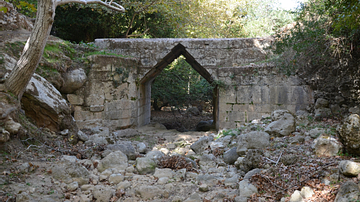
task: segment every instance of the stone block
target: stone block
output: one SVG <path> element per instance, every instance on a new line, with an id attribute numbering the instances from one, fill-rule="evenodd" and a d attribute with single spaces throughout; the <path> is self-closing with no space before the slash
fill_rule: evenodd
<path id="1" fill-rule="evenodd" d="M 67 94 L 67 100 L 73 105 L 83 105 L 84 101 L 85 100 L 81 97 L 83 96 L 79 96 L 74 94 Z"/>
<path id="2" fill-rule="evenodd" d="M 92 112 L 100 112 L 104 111 L 104 105 L 91 105 L 89 109 L 91 113 Z"/>

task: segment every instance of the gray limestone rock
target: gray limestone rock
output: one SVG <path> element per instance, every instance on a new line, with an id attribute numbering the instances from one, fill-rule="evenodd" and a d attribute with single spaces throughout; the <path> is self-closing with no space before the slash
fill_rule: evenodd
<path id="1" fill-rule="evenodd" d="M 135 193 L 140 196 L 143 200 L 148 200 L 154 198 L 154 197 L 163 195 L 165 192 L 165 190 L 158 187 L 156 186 L 142 185 L 140 186 L 135 188 Z"/>
<path id="2" fill-rule="evenodd" d="M 63 80 L 64 78 L 64 83 L 60 91 L 67 94 L 69 93 L 73 93 L 76 90 L 83 86 L 87 79 L 87 77 L 84 69 L 80 68 L 76 69 L 72 69 L 63 74 L 62 73 Z"/>
<path id="3" fill-rule="evenodd" d="M 89 141 L 89 136 L 85 134 L 85 133 L 80 130 L 78 132 L 78 136 L 79 140 L 86 142 L 88 139 Z"/>
<path id="4" fill-rule="evenodd" d="M 136 159 L 136 168 L 140 174 L 144 174 L 153 173 L 155 172 L 155 169 L 157 165 L 155 161 L 148 157 L 140 157 Z"/>
<path id="5" fill-rule="evenodd" d="M 327 136 L 328 135 L 322 135 L 315 139 L 312 146 L 315 150 L 316 155 L 319 156 L 334 156 L 338 154 L 338 153 L 342 148 L 342 146 L 340 142 L 338 142 L 335 138 Z"/>
<path id="6" fill-rule="evenodd" d="M 58 180 L 61 180 L 66 183 L 70 183 L 74 181 L 78 182 L 80 186 L 81 185 L 87 183 L 88 183 L 90 175 L 90 174 L 86 168 L 78 163 L 64 159 L 63 159 L 59 161 L 54 162 L 56 163 L 50 166 L 51 173 L 54 178 Z"/>
<path id="7" fill-rule="evenodd" d="M 246 158 L 243 158 L 239 164 L 239 169 L 245 172 L 246 173 L 251 170 L 255 168 L 259 168 L 259 165 L 262 160 L 262 152 L 261 150 L 253 149 L 249 149 L 247 153 L 245 157 Z"/>
<path id="8" fill-rule="evenodd" d="M 137 151 L 142 154 L 145 154 L 147 150 L 147 148 L 145 144 L 141 142 L 137 144 Z"/>
<path id="9" fill-rule="evenodd" d="M 93 194 L 93 195 L 96 200 L 96 202 L 106 202 L 110 201 L 110 199 L 114 194 L 115 190 L 108 186 L 101 185 L 97 185 L 94 187 Z"/>
<path id="10" fill-rule="evenodd" d="M 351 181 L 348 181 L 341 185 L 341 186 L 337 194 L 334 202 L 343 202 L 358 201 L 360 198 L 360 191 L 358 186 L 355 182 Z"/>
<path id="11" fill-rule="evenodd" d="M 299 190 L 295 190 L 293 194 L 292 194 L 290 198 L 290 202 L 304 202 L 304 200 L 302 196 L 300 191 Z"/>
<path id="12" fill-rule="evenodd" d="M 352 161 L 346 160 L 342 160 L 344 161 L 340 161 L 339 165 L 339 169 L 340 173 L 341 173 L 346 176 L 350 177 L 357 176 L 360 172 L 360 163 L 357 163 Z"/>
<path id="13" fill-rule="evenodd" d="M 213 138 L 211 137 L 204 136 L 202 137 L 197 141 L 190 146 L 190 147 L 196 154 L 200 154 L 204 152 L 206 148 L 207 149 L 210 145 L 210 144 L 213 140 Z"/>
<path id="14" fill-rule="evenodd" d="M 125 142 L 120 142 L 116 144 L 111 144 L 107 145 L 106 149 L 113 151 L 120 151 L 126 155 L 130 160 L 135 160 L 136 156 L 135 148 L 133 146 L 130 141 L 123 141 Z"/>
<path id="15" fill-rule="evenodd" d="M 223 158 L 224 162 L 231 165 L 235 163 L 239 156 L 237 152 L 237 149 L 238 148 L 234 147 L 224 153 L 223 156 Z"/>
<path id="16" fill-rule="evenodd" d="M 119 170 L 125 170 L 128 166 L 128 159 L 126 155 L 120 151 L 116 151 L 109 154 L 104 158 L 101 160 L 100 161 L 97 167 L 98 171 L 101 172 L 109 168 L 113 168 Z"/>
<path id="17" fill-rule="evenodd" d="M 339 131 L 339 133 L 340 139 L 345 149 L 351 154 L 353 154 L 359 156 L 360 154 L 360 134 L 359 130 L 360 126 L 360 119 L 359 115 L 355 114 L 352 114 L 345 119 Z"/>
<path id="18" fill-rule="evenodd" d="M 257 188 L 252 184 L 251 184 L 249 180 L 243 180 L 239 182 L 239 196 L 245 197 L 249 197 L 253 194 L 258 192 Z"/>
<path id="19" fill-rule="evenodd" d="M 238 155 L 245 155 L 247 150 L 250 149 L 262 149 L 268 146 L 269 144 L 270 137 L 268 133 L 260 131 L 252 131 L 252 132 L 245 134 L 240 135 L 238 138 L 237 143 L 237 147 L 236 151 Z"/>
<path id="20" fill-rule="evenodd" d="M 117 139 L 127 137 L 133 137 L 139 134 L 139 132 L 137 130 L 129 128 L 130 129 L 118 130 L 113 132 L 112 135 Z"/>
<path id="21" fill-rule="evenodd" d="M 161 158 L 165 156 L 165 154 L 163 152 L 159 151 L 151 151 L 147 153 L 145 157 L 152 159 L 155 163 L 159 163 L 158 162 Z"/>
<path id="22" fill-rule="evenodd" d="M 265 132 L 269 133 L 270 135 L 279 136 L 287 136 L 293 132 L 294 132 L 296 128 L 295 123 L 295 118 L 291 113 L 287 112 L 288 113 L 284 113 L 283 116 L 279 117 L 277 117 L 278 119 L 277 120 L 272 122 L 265 128 Z"/>

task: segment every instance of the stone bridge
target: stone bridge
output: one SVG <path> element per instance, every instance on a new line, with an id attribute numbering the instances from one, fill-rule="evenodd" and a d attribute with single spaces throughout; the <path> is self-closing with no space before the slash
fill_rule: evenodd
<path id="1" fill-rule="evenodd" d="M 214 82 L 223 84 L 214 88 L 214 119 L 217 129 L 234 128 L 245 122 L 260 118 L 276 109 L 288 109 L 293 112 L 303 109 L 308 105 L 313 103 L 312 90 L 296 77 L 281 75 L 274 66 L 263 62 L 272 54 L 266 49 L 272 42 L 270 38 L 262 38 L 244 39 L 238 38 L 236 39 L 96 39 L 95 45 L 102 48 L 124 56 L 125 57 L 105 56 L 91 56 L 92 66 L 89 71 L 89 80 L 82 90 L 68 96 L 69 101 L 75 106 L 75 118 L 81 127 L 92 127 L 96 125 L 104 125 L 114 129 L 141 126 L 149 123 L 151 114 L 151 84 L 155 77 L 169 64 L 183 54 L 187 62 L 203 77 L 210 83 Z"/>

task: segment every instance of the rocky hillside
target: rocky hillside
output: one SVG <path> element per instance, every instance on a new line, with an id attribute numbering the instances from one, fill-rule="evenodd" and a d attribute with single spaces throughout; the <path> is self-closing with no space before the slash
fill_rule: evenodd
<path id="1" fill-rule="evenodd" d="M 40 142 L 35 138 L 22 141 L 23 149 L 10 153 L 2 152 L 0 160 L 1 175 L 0 180 L 1 187 L 0 196 L 1 201 L 185 201 L 342 201 L 359 200 L 358 175 L 360 171 L 358 159 L 343 151 L 343 146 L 354 148 L 357 144 L 354 139 L 347 143 L 341 144 L 338 137 L 350 137 L 360 119 L 358 115 L 351 115 L 346 124 L 341 124 L 337 119 L 326 119 L 315 121 L 312 114 L 302 111 L 294 115 L 285 110 L 279 110 L 260 120 L 255 120 L 239 128 L 214 132 L 190 132 L 182 133 L 172 130 L 168 130 L 160 124 L 153 124 L 137 129 L 128 129 L 111 132 L 106 127 L 97 127 L 81 132 L 79 136 L 81 140 L 77 145 L 73 146 L 58 138 L 48 142 Z"/>

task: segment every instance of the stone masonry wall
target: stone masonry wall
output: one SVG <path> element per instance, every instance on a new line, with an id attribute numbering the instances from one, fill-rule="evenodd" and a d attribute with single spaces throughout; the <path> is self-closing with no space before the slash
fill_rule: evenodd
<path id="1" fill-rule="evenodd" d="M 264 64 L 258 65 L 252 64 L 252 65 L 240 67 L 222 68 L 219 69 L 219 80 L 225 84 L 225 88 L 220 88 L 219 97 L 219 128 L 235 128 L 244 123 L 249 122 L 255 119 L 260 119 L 264 115 L 269 116 L 272 111 L 279 109 L 287 109 L 294 113 L 298 110 L 304 110 L 308 105 L 313 103 L 313 91 L 297 77 L 293 76 L 287 76 L 280 74 L 274 66 L 270 64 Z"/>
<path id="2" fill-rule="evenodd" d="M 137 126 L 137 116 L 141 115 L 141 112 L 138 112 L 138 92 L 136 84 L 138 61 L 132 58 L 123 58 L 115 56 L 109 56 L 99 55 L 97 56 L 90 56 L 89 58 L 92 65 L 87 71 L 88 79 L 84 86 L 73 94 L 68 94 L 67 97 L 74 109 L 74 116 L 80 128 L 91 128 L 97 126 L 103 126 L 111 128 L 113 130 Z"/>
<path id="3" fill-rule="evenodd" d="M 183 54 L 191 65 L 198 70 L 210 80 L 217 82 L 219 86 L 218 96 L 213 99 L 216 103 L 214 111 L 217 129 L 230 128 L 235 128 L 243 123 L 258 119 L 276 109 L 287 109 L 293 112 L 305 109 L 308 105 L 313 103 L 313 93 L 309 86 L 304 85 L 300 79 L 294 76 L 289 77 L 278 73 L 276 67 L 270 64 L 262 63 L 258 65 L 251 62 L 260 62 L 267 57 L 266 51 L 262 50 L 266 43 L 260 39 L 194 39 L 178 39 L 144 40 L 143 45 L 140 40 L 133 40 L 107 39 L 97 44 L 104 48 L 112 48 L 112 51 L 133 57 L 102 56 L 90 56 L 91 66 L 87 71 L 88 79 L 85 85 L 74 93 L 66 95 L 74 110 L 74 116 L 80 128 L 90 128 L 96 126 L 104 126 L 114 130 L 131 127 L 138 127 L 149 123 L 151 114 L 151 83 L 165 65 L 170 63 L 180 55 Z M 250 65 L 243 66 L 245 62 L 250 62 Z"/>

